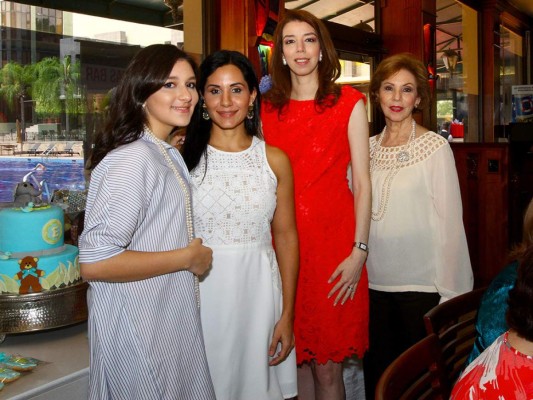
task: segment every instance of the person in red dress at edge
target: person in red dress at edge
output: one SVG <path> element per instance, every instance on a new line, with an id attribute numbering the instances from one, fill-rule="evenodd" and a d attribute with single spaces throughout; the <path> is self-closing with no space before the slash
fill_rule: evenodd
<path id="1" fill-rule="evenodd" d="M 533 246 L 529 246 L 518 268 L 518 274 L 514 288 L 509 292 L 508 305 L 506 316 L 507 323 L 510 329 L 501 335 L 470 364 L 463 372 L 453 389 L 451 399 L 456 400 L 466 399 L 471 400 L 479 399 L 490 400 L 528 400 L 533 399 Z"/>
<path id="2" fill-rule="evenodd" d="M 342 361 L 355 355 L 362 357 L 368 345 L 368 280 L 365 265 L 371 206 L 371 192 L 369 172 L 369 137 L 364 95 L 349 86 L 340 86 L 335 83 L 340 74 L 340 63 L 328 31 L 320 20 L 306 11 L 287 10 L 276 27 L 271 64 L 272 88 L 265 93 L 265 103 L 261 113 L 266 143 L 280 148 L 288 154 L 294 171 L 297 228 L 300 242 L 300 273 L 296 295 L 295 318 L 295 338 L 298 366 L 298 399 L 345 399 L 345 392 L 342 370 Z M 351 173 L 349 180 L 347 170 L 351 162 Z M 349 185 L 350 178 L 352 182 L 353 195 Z"/>

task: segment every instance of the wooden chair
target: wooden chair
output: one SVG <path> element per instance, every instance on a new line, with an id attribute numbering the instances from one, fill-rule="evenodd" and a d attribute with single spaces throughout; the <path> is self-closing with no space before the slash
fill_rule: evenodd
<path id="1" fill-rule="evenodd" d="M 380 378 L 376 387 L 375 400 L 431 400 L 447 400 L 450 389 L 445 374 L 444 367 L 442 363 L 439 339 L 437 335 L 431 334 L 415 344 L 404 352 L 394 361 L 389 365 Z"/>
<path id="2" fill-rule="evenodd" d="M 425 314 L 424 319 L 426 330 L 428 334 L 435 334 L 438 336 L 442 352 L 442 357 L 448 381 L 452 387 L 459 376 L 472 349 L 476 336 L 475 324 L 477 313 L 485 287 L 483 287 L 455 297 L 447 301 L 436 306 Z"/>

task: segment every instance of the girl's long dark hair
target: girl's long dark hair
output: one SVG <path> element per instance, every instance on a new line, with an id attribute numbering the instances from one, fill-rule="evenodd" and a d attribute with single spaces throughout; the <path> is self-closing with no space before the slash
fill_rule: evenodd
<path id="1" fill-rule="evenodd" d="M 90 157 L 88 168 L 92 169 L 111 151 L 120 146 L 138 140 L 142 134 L 144 126 L 147 121 L 143 106 L 144 102 L 164 85 L 175 64 L 179 60 L 186 60 L 190 65 L 197 76 L 197 66 L 190 56 L 174 45 L 166 44 L 155 44 L 146 47 L 138 52 L 131 61 L 123 75 L 117 87 L 113 90 L 107 117 L 103 130 L 99 132 L 95 140 L 95 145 Z"/>
<path id="2" fill-rule="evenodd" d="M 254 101 L 254 113 L 251 119 L 246 118 L 244 122 L 246 131 L 249 136 L 261 136 L 260 123 L 260 109 L 261 101 L 258 80 L 251 62 L 241 52 L 226 50 L 220 50 L 209 55 L 201 64 L 199 70 L 199 74 L 198 87 L 202 98 L 207 80 L 217 69 L 226 65 L 234 65 L 241 71 L 248 86 L 250 92 L 256 91 L 256 97 Z M 201 158 L 202 154 L 206 154 L 207 146 L 209 141 L 212 124 L 212 120 L 206 120 L 202 118 L 202 109 L 203 101 L 201 98 L 196 106 L 192 117 L 191 122 L 187 128 L 186 138 L 182 148 L 183 157 L 189 170 L 194 169 L 198 164 Z"/>

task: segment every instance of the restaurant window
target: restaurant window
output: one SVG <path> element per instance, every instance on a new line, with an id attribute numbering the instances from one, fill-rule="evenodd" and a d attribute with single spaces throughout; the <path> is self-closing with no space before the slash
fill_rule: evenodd
<path id="1" fill-rule="evenodd" d="M 507 125 L 513 122 L 522 122 L 531 117 L 529 114 L 533 115 L 532 107 L 533 101 L 533 93 L 532 86 L 517 86 L 523 84 L 523 37 L 502 25 L 501 24 L 499 33 L 500 41 L 499 45 L 500 53 L 500 102 L 499 119 L 496 115 L 495 125 Z M 517 101 L 513 103 L 513 88 L 515 92 L 514 97 Z M 528 101 L 525 104 L 524 100 Z"/>
<path id="2" fill-rule="evenodd" d="M 337 83 L 354 87 L 369 98 L 369 85 L 371 77 L 371 72 L 375 68 L 376 60 L 383 52 L 380 39 L 376 32 L 378 25 L 376 15 L 376 1 L 341 1 L 321 0 L 310 2 L 305 0 L 285 1 L 285 8 L 290 9 L 299 9 L 307 11 L 324 21 L 331 35 L 341 63 L 341 75 Z M 371 133 L 374 133 L 374 127 L 375 119 L 373 114 L 375 111 L 370 103 L 367 103 L 367 110 Z"/>
<path id="3" fill-rule="evenodd" d="M 367 100 L 369 97 L 369 88 L 373 58 L 366 55 L 352 54 L 344 52 L 340 52 L 341 74 L 340 78 L 336 82 L 343 85 L 349 85 L 355 88 L 366 96 Z M 371 107 L 367 107 L 368 118 L 371 123 L 372 120 Z"/>
<path id="4" fill-rule="evenodd" d="M 63 178 L 46 178 L 50 193 L 64 187 L 81 189 L 85 187 L 83 168 L 96 134 L 103 125 L 104 115 L 111 91 L 118 83 L 126 66 L 139 49 L 153 43 L 170 43 L 183 46 L 184 34 L 182 30 L 109 19 L 0 0 L 0 137 L 2 181 L 0 188 L 0 202 L 11 202 L 14 185 L 20 181 L 31 167 L 39 163 L 50 166 L 47 171 L 54 170 L 52 166 L 60 162 Z M 14 162 L 22 159 L 29 161 L 21 168 Z M 15 144 L 15 154 L 4 153 Z M 72 150 L 68 153 L 62 152 L 66 147 Z"/>
<path id="5" fill-rule="evenodd" d="M 437 118 L 438 128 L 440 132 L 446 131 L 452 135 L 454 141 L 477 142 L 480 136 L 479 102 L 480 98 L 478 40 L 478 15 L 475 10 L 455 0 L 437 0 L 436 40 L 437 76 L 436 86 Z"/>
<path id="6" fill-rule="evenodd" d="M 341 1 L 321 0 L 316 1 L 300 0 L 285 1 L 285 7 L 288 9 L 302 9 L 311 13 L 322 20 L 331 22 L 346 26 L 369 31 L 376 32 L 375 17 L 375 1 L 349 1 L 345 0 Z"/>

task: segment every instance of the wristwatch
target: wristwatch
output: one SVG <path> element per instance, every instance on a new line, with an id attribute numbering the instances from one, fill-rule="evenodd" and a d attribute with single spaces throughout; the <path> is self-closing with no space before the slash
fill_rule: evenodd
<path id="1" fill-rule="evenodd" d="M 368 252 L 368 245 L 366 243 L 360 242 L 354 242 L 353 248 L 354 247 L 358 248 L 366 252 Z"/>

